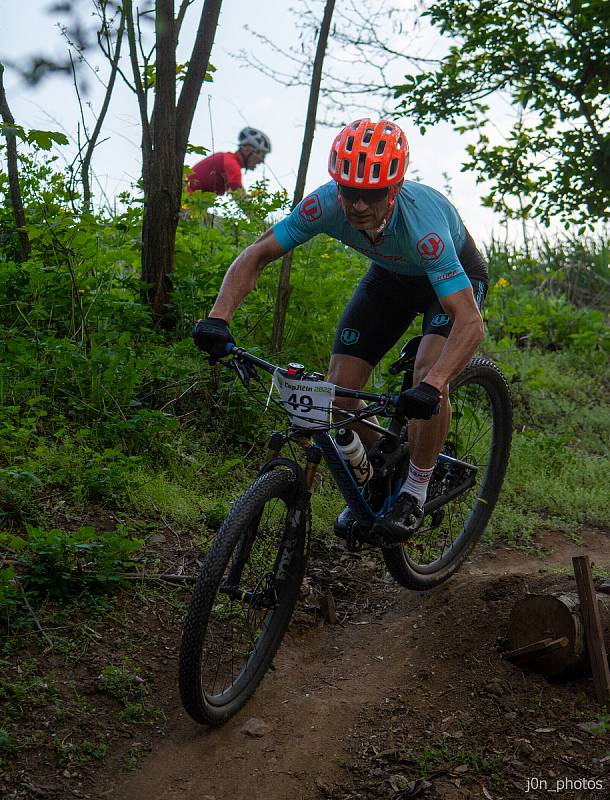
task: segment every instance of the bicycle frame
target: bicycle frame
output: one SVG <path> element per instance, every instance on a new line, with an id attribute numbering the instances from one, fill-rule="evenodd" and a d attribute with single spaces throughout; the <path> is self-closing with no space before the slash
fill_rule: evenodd
<path id="1" fill-rule="evenodd" d="M 400 490 L 401 479 L 393 479 L 391 492 L 386 495 L 380 508 L 376 511 L 369 504 L 329 431 L 342 425 L 360 422 L 386 436 L 398 439 L 403 422 L 396 416 L 395 409 L 400 395 L 382 394 L 354 390 L 335 386 L 335 396 L 371 402 L 375 405 L 354 411 L 340 410 L 347 418 L 340 422 L 330 424 L 328 430 L 315 431 L 293 427 L 295 434 L 303 436 L 314 445 L 308 448 L 307 484 L 311 485 L 317 465 L 322 457 L 361 531 L 369 531 L 392 505 Z M 448 468 L 460 468 L 466 471 L 466 478 L 449 491 L 428 501 L 424 507 L 425 513 L 432 513 L 474 485 L 477 471 L 476 466 L 441 453 L 437 463 Z M 272 375 L 277 369 L 283 374 L 289 374 L 286 370 L 247 352 L 233 345 L 229 345 L 229 353 L 234 355 L 233 366 L 245 386 L 253 375 L 252 367 L 259 367 Z M 278 458 L 281 446 L 291 438 L 282 434 L 272 434 L 269 457 L 265 470 L 269 468 L 275 460 L 286 465 L 286 460 Z M 391 419 L 387 429 L 373 423 L 366 418 L 382 413 Z M 410 386 L 411 375 L 407 372 L 403 380 L 402 391 Z M 275 436 L 280 438 L 272 445 Z M 393 409 L 388 413 L 388 406 Z"/>

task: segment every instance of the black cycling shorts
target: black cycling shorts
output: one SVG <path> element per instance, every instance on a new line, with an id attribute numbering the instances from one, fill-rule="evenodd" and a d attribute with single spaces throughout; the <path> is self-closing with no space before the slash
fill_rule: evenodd
<path id="1" fill-rule="evenodd" d="M 423 314 L 422 334 L 435 334 L 448 337 L 452 327 L 452 321 L 444 310 L 428 278 L 424 277 L 409 277 L 400 275 L 373 263 L 358 285 L 353 295 L 344 310 L 338 326 L 333 347 L 333 354 L 345 354 L 361 358 L 373 367 L 395 345 L 418 314 Z M 466 243 L 460 254 L 460 260 L 469 278 L 477 305 L 481 308 L 488 290 L 488 277 L 484 261 L 476 249 L 472 240 L 468 235 Z"/>

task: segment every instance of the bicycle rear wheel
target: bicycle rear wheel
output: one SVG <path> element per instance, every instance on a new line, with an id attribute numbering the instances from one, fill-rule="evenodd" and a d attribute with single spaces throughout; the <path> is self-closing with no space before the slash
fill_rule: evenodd
<path id="1" fill-rule="evenodd" d="M 508 463 L 512 433 L 512 406 L 507 382 L 498 367 L 489 359 L 477 357 L 451 382 L 449 394 L 452 410 L 451 425 L 442 451 L 449 459 L 439 459 L 430 484 L 423 523 L 419 530 L 405 543 L 382 549 L 387 568 L 394 579 L 407 588 L 418 590 L 430 589 L 444 582 L 457 570 L 483 533 L 497 501 Z M 428 510 L 438 498 L 463 482 L 471 474 L 474 478 L 472 486 L 432 512 Z M 476 471 L 463 466 L 464 462 Z"/>
<path id="2" fill-rule="evenodd" d="M 299 509 L 296 500 L 298 487 L 295 475 L 287 470 L 279 469 L 261 475 L 239 499 L 223 524 L 203 562 L 183 628 L 179 667 L 179 683 L 182 702 L 186 711 L 197 722 L 220 725 L 235 713 L 254 692 L 274 657 L 289 623 L 298 595 L 306 565 L 307 510 Z"/>

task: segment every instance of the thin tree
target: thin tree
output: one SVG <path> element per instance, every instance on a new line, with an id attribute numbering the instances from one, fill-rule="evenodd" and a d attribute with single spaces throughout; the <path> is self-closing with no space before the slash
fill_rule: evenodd
<path id="1" fill-rule="evenodd" d="M 365 110 L 375 115 L 388 116 L 395 108 L 394 83 L 404 75 L 405 67 L 417 70 L 440 64 L 440 60 L 417 55 L 417 50 L 430 45 L 420 44 L 421 16 L 417 8 L 394 7 L 378 0 L 343 0 L 335 9 L 325 55 L 324 82 L 320 89 L 318 124 L 339 127 Z M 320 23 L 317 12 L 307 0 L 301 0 L 299 7 L 290 10 L 295 17 L 294 26 L 298 33 L 299 45 L 274 41 L 265 33 L 249 30 L 253 37 L 270 52 L 263 57 L 258 55 L 255 49 L 241 50 L 235 57 L 245 65 L 287 87 L 310 86 L 312 62 L 315 56 L 310 42 L 315 41 Z M 405 53 L 404 40 L 408 34 L 409 45 Z"/>
<path id="2" fill-rule="evenodd" d="M 155 53 L 154 76 L 151 80 L 150 60 L 153 52 L 144 53 L 139 25 L 134 16 L 132 0 L 123 0 L 133 78 L 132 89 L 136 92 L 142 127 L 142 172 L 144 192 L 144 215 L 142 237 L 142 280 L 146 287 L 145 298 L 151 307 L 155 319 L 170 328 L 174 323 L 171 305 L 171 275 L 174 264 L 175 237 L 182 189 L 182 171 L 191 127 L 199 96 L 207 70 L 221 7 L 222 0 L 205 0 L 193 48 L 179 96 L 176 96 L 176 49 L 179 32 L 186 10 L 193 0 L 182 0 L 176 19 L 173 0 L 157 0 L 155 7 Z M 147 101 L 153 83 L 155 96 L 153 111 L 149 120 Z M 144 70 L 140 70 L 139 53 L 143 56 Z"/>
<path id="3" fill-rule="evenodd" d="M 18 235 L 20 260 L 25 261 L 29 256 L 31 247 L 26 228 L 27 221 L 23 205 L 19 179 L 16 137 L 15 130 L 11 131 L 10 126 L 14 126 L 15 121 L 9 107 L 3 81 L 4 65 L 0 62 L 0 116 L 4 124 L 9 127 L 5 128 L 3 132 L 6 140 L 7 154 L 7 165 L 10 199 L 14 220 Z"/>
<path id="4" fill-rule="evenodd" d="M 111 41 L 109 25 L 106 16 L 106 3 L 101 3 L 102 27 L 98 34 L 98 41 L 102 50 L 110 60 L 111 68 L 103 102 L 93 130 L 87 141 L 81 165 L 81 176 L 83 187 L 83 205 L 85 209 L 89 209 L 91 201 L 90 174 L 91 162 L 108 108 L 113 91 L 118 70 L 122 43 L 125 27 L 125 15 L 123 9 L 120 10 L 120 18 L 116 37 L 114 53 L 111 53 Z"/>
<path id="5" fill-rule="evenodd" d="M 323 64 L 327 46 L 331 22 L 335 4 L 335 0 L 326 0 L 324 13 L 319 32 L 311 79 L 307 114 L 300 159 L 292 205 L 293 210 L 303 198 L 306 179 L 310 158 L 316 123 L 316 118 L 321 82 Z M 282 259 L 276 302 L 272 338 L 272 352 L 278 352 L 281 348 L 283 337 L 287 309 L 291 291 L 290 278 L 293 251 L 289 251 Z"/>

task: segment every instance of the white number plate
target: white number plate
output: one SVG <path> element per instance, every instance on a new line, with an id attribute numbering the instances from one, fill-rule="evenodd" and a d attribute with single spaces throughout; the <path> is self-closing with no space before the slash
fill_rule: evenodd
<path id="1" fill-rule="evenodd" d="M 277 389 L 280 395 L 280 401 L 296 427 L 310 429 L 317 429 L 326 428 L 330 424 L 331 412 L 335 388 L 334 384 L 326 382 L 287 378 L 277 370 L 273 373 L 273 384 Z"/>

